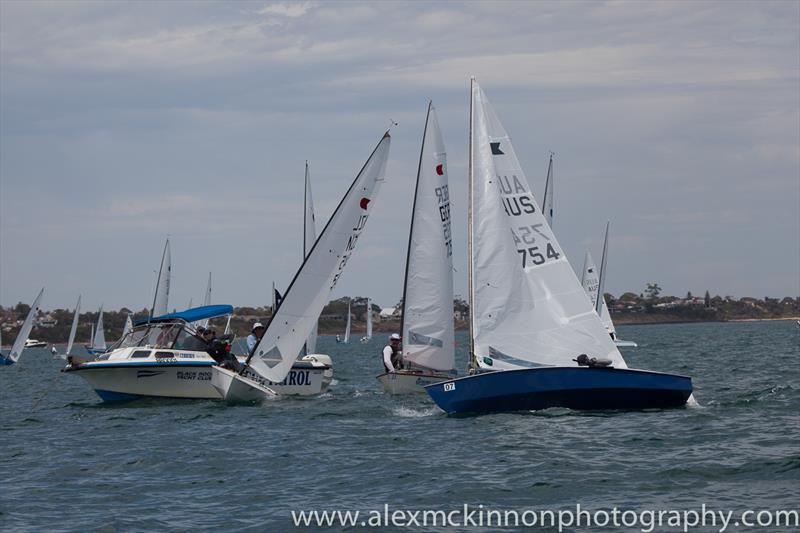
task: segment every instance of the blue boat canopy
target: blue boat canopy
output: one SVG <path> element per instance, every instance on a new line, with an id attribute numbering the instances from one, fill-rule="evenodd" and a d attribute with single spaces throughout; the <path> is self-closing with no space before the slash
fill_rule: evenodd
<path id="1" fill-rule="evenodd" d="M 135 325 L 139 325 L 151 322 L 158 322 L 172 320 L 182 320 L 188 323 L 211 318 L 228 315 L 233 313 L 233 306 L 229 305 L 211 305 L 205 306 L 197 307 L 178 312 L 165 314 L 149 319 L 138 320 Z"/>

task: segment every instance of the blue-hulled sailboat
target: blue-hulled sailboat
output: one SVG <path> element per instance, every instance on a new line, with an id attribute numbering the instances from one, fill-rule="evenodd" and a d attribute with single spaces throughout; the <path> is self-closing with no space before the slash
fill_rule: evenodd
<path id="1" fill-rule="evenodd" d="M 691 377 L 630 369 L 593 308 L 538 204 L 517 159 L 509 137 L 474 78 L 471 83 L 469 225 L 470 375 L 429 385 L 425 388 L 439 407 L 449 414 L 500 412 L 564 407 L 576 409 L 632 409 L 674 407 L 685 405 L 692 392 Z"/>

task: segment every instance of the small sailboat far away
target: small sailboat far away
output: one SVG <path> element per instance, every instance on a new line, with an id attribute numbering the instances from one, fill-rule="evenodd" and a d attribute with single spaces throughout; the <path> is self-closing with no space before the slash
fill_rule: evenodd
<path id="1" fill-rule="evenodd" d="M 636 342 L 617 339 L 615 327 L 612 320 L 604 297 L 599 296 L 603 293 L 603 288 L 607 262 L 607 253 L 609 225 L 607 222 L 601 266 L 599 273 L 589 250 L 585 253 L 584 266 L 582 272 L 581 283 L 592 305 L 598 314 L 606 330 L 611 338 L 618 347 L 638 347 Z"/>
<path id="2" fill-rule="evenodd" d="M 85 347 L 88 352 L 93 355 L 103 354 L 107 350 L 107 346 L 104 333 L 103 314 L 103 306 L 101 305 L 98 312 L 98 317 L 96 326 L 93 330 L 93 334 L 91 344 Z"/>
<path id="3" fill-rule="evenodd" d="M 17 362 L 26 346 L 27 341 L 34 324 L 35 319 L 40 309 L 42 296 L 44 292 L 44 288 L 42 288 L 32 304 L 31 307 L 10 351 L 7 355 L 0 354 L 0 366 L 5 366 L 13 364 Z"/>
<path id="4" fill-rule="evenodd" d="M 366 307 L 366 332 L 364 336 L 360 340 L 361 343 L 367 343 L 371 340 L 373 332 L 371 302 L 369 298 L 367 298 Z"/>
<path id="5" fill-rule="evenodd" d="M 133 325 L 132 318 L 130 313 L 128 313 L 126 319 L 122 334 L 122 337 L 124 337 L 133 329 Z"/>
<path id="6" fill-rule="evenodd" d="M 169 238 L 167 238 L 165 244 L 160 265 L 154 297 L 153 303 L 150 314 L 151 317 L 166 315 L 168 312 L 168 306 L 171 278 L 171 255 Z"/>
<path id="7" fill-rule="evenodd" d="M 206 290 L 204 294 L 204 299 L 203 306 L 211 306 L 212 274 L 213 273 L 209 272 L 207 286 Z M 199 322 L 199 326 L 204 328 L 208 327 L 209 319 L 205 319 Z"/>
<path id="8" fill-rule="evenodd" d="M 350 340 L 351 332 L 351 301 L 348 301 L 347 316 L 346 322 L 346 326 L 343 338 L 341 339 L 341 343 L 345 344 L 349 344 Z"/>
<path id="9" fill-rule="evenodd" d="M 75 309 L 68 339 L 67 345 L 64 354 L 60 353 L 56 354 L 65 360 L 70 356 L 73 347 L 79 320 L 81 305 L 81 297 L 80 294 L 76 303 Z"/>
<path id="10" fill-rule="evenodd" d="M 449 414 L 502 412 L 560 407 L 576 409 L 634 409 L 684 406 L 692 393 L 691 377 L 630 369 L 594 311 L 583 289 L 534 197 L 517 159 L 510 139 L 474 78 L 471 83 L 468 245 L 470 313 L 470 375 L 425 387 L 439 407 Z"/>
<path id="11" fill-rule="evenodd" d="M 453 295 L 452 238 L 446 153 L 435 110 L 431 101 L 428 108 L 421 147 L 409 235 L 404 283 L 401 323 L 402 346 L 398 369 L 390 367 L 385 359 L 398 360 L 385 354 L 384 372 L 377 377 L 386 392 L 393 394 L 424 392 L 423 386 L 452 378 L 455 374 Z"/>
<path id="12" fill-rule="evenodd" d="M 281 304 L 271 318 L 263 336 L 246 361 L 243 369 L 233 370 L 219 366 L 212 367 L 212 384 L 228 402 L 260 401 L 275 396 L 275 391 L 267 383 L 283 381 L 300 353 L 341 275 L 364 229 L 375 199 L 384 180 L 390 145 L 390 136 L 387 130 L 345 194 L 286 290 Z"/>

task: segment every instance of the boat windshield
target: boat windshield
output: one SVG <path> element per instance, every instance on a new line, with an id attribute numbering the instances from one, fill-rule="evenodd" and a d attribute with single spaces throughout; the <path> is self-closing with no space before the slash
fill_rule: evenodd
<path id="1" fill-rule="evenodd" d="M 135 347 L 143 347 L 168 349 L 172 347 L 179 335 L 183 337 L 188 334 L 192 335 L 184 328 L 188 325 L 180 320 L 175 322 L 169 322 L 147 323 L 136 326 L 117 343 L 112 349 Z"/>

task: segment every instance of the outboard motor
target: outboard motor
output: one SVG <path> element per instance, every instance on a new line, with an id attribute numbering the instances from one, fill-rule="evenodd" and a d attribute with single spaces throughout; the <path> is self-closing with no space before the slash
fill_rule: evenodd
<path id="1" fill-rule="evenodd" d="M 602 368 L 611 367 L 612 361 L 608 359 L 591 357 L 585 354 L 581 354 L 575 359 L 573 361 L 577 362 L 579 366 L 584 366 L 592 368 Z"/>

